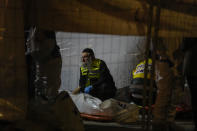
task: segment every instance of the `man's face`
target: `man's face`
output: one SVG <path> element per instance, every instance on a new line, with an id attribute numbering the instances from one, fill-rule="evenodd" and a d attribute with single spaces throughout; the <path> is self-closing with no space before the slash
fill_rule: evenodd
<path id="1" fill-rule="evenodd" d="M 91 59 L 90 54 L 86 52 L 83 52 L 82 55 L 81 59 L 83 64 L 88 65 L 90 63 Z"/>

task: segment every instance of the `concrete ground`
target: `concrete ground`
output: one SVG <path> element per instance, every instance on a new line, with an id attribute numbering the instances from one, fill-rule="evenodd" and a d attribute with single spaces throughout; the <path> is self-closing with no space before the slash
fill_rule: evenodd
<path id="1" fill-rule="evenodd" d="M 84 123 L 86 131 L 145 131 L 141 128 L 143 127 L 139 124 L 126 125 L 122 125 L 117 123 L 111 122 L 102 122 L 88 121 L 84 121 Z M 176 124 L 181 127 L 185 131 L 193 131 L 194 127 L 193 122 L 189 121 L 176 121 Z"/>

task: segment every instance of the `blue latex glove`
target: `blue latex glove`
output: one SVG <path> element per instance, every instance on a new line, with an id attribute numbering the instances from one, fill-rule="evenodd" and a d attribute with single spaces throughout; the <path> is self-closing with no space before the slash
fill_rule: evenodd
<path id="1" fill-rule="evenodd" d="M 90 93 L 91 89 L 93 88 L 91 84 L 90 86 L 88 86 L 84 89 L 84 93 Z"/>

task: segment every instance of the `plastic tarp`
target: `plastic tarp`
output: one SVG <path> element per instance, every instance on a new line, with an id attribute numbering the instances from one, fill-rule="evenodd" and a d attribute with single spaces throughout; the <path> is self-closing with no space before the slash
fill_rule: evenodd
<path id="1" fill-rule="evenodd" d="M 69 93 L 73 101 L 77 107 L 80 113 L 92 114 L 96 115 L 101 113 L 103 112 L 102 109 L 101 110 L 99 105 L 103 102 L 101 100 L 92 96 L 88 94 L 81 93 L 74 95 L 70 93 Z"/>
<path id="2" fill-rule="evenodd" d="M 102 102 L 100 99 L 94 97 L 89 95 L 90 94 L 79 93 L 81 94 L 74 95 L 70 93 L 70 95 L 73 101 L 77 107 L 80 113 L 85 114 L 87 114 L 95 116 L 101 116 L 101 117 L 105 116 L 109 118 L 111 118 L 115 121 L 121 123 L 128 123 L 135 122 L 139 120 L 139 110 L 140 108 L 136 105 L 123 102 L 113 99 L 109 99 Z"/>

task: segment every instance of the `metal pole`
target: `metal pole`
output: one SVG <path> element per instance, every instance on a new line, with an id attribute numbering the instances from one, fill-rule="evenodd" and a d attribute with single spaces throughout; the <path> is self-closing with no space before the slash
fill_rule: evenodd
<path id="1" fill-rule="evenodd" d="M 152 33 L 152 27 L 153 11 L 153 5 L 152 1 L 151 1 L 149 9 L 149 14 L 147 20 L 148 20 L 147 23 L 147 37 L 146 44 L 145 59 L 146 62 L 145 63 L 144 80 L 144 84 L 143 99 L 143 106 L 142 115 L 142 119 L 143 125 L 142 125 L 144 129 L 147 129 L 147 121 L 145 117 L 146 113 L 145 107 L 147 102 L 147 91 L 146 93 L 147 89 L 146 91 L 147 81 L 147 75 L 148 71 L 147 73 L 148 63 L 148 54 L 150 46 Z"/>
<path id="2" fill-rule="evenodd" d="M 151 122 L 152 116 L 152 104 L 153 104 L 152 100 L 153 94 L 154 85 L 155 71 L 155 66 L 156 52 L 158 41 L 158 37 L 160 22 L 160 15 L 161 9 L 160 4 L 160 0 L 158 0 L 156 7 L 156 18 L 154 24 L 154 28 L 155 26 L 154 30 L 153 45 L 152 61 L 151 79 L 150 87 L 149 98 L 149 103 L 148 118 L 148 129 L 150 129 Z"/>

